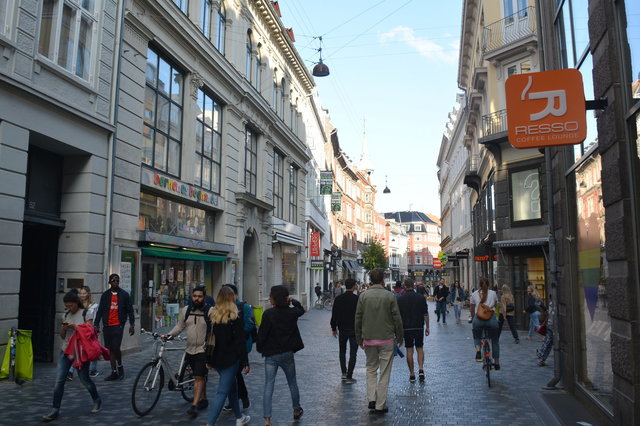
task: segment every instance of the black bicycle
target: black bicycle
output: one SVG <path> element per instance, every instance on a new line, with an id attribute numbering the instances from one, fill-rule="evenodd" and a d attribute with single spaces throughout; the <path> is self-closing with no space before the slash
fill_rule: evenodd
<path id="1" fill-rule="evenodd" d="M 485 373 L 487 380 L 488 387 L 491 387 L 491 376 L 490 378 L 491 371 L 494 367 L 493 360 L 491 356 L 491 346 L 490 348 L 491 336 L 490 338 L 491 329 L 484 327 L 481 330 L 481 344 L 482 367 Z"/>

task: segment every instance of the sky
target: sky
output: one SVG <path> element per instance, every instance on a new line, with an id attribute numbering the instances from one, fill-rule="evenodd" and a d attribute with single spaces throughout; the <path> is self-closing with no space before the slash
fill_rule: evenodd
<path id="1" fill-rule="evenodd" d="M 322 36 L 322 60 L 330 69 L 329 77 L 314 77 L 323 108 L 328 109 L 333 125 L 337 128 L 341 148 L 357 166 L 362 152 L 363 130 L 367 135 L 370 159 L 374 170 L 372 178 L 377 187 L 376 210 L 380 212 L 414 210 L 441 216 L 436 163 L 448 114 L 454 108 L 456 95 L 460 91 L 457 86 L 458 58 L 462 1 L 408 0 L 279 0 L 283 24 L 293 28 L 296 48 L 310 70 L 318 60 L 320 43 L 318 36 Z M 386 179 L 391 194 L 383 194 Z"/>

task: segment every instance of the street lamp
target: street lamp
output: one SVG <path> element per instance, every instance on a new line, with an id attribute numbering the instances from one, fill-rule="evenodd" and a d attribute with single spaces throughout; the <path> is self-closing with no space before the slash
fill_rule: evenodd
<path id="1" fill-rule="evenodd" d="M 385 187 L 383 191 L 383 194 L 389 194 L 391 192 L 389 188 L 388 189 L 387 180 L 387 175 L 385 175 Z"/>

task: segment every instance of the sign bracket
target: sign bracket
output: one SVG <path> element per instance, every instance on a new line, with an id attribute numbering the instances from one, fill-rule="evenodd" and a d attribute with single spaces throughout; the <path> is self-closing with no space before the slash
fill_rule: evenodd
<path id="1" fill-rule="evenodd" d="M 605 110 L 608 105 L 608 100 L 609 99 L 605 98 L 604 99 L 590 100 L 586 100 L 585 103 L 585 109 L 588 110 Z"/>

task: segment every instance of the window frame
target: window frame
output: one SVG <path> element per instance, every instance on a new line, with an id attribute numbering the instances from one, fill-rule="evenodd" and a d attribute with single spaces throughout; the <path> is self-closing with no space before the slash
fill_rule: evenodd
<path id="1" fill-rule="evenodd" d="M 245 47 L 245 78 L 250 82 L 252 82 L 253 66 L 253 47 L 252 32 L 250 28 L 247 32 Z"/>
<path id="2" fill-rule="evenodd" d="M 544 216 L 543 211 L 543 205 L 541 171 L 539 166 L 525 166 L 521 167 L 515 168 L 508 170 L 509 197 L 510 221 L 512 227 L 536 225 L 543 223 Z M 515 201 L 513 183 L 513 175 L 520 173 L 533 172 L 533 171 L 537 172 L 537 176 L 539 199 L 539 212 L 540 217 L 535 218 L 515 220 L 514 202 Z"/>
<path id="3" fill-rule="evenodd" d="M 289 222 L 293 224 L 297 224 L 298 214 L 298 175 L 300 168 L 296 164 L 292 163 L 288 167 L 289 181 Z"/>
<path id="4" fill-rule="evenodd" d="M 258 133 L 249 126 L 245 126 L 245 174 L 244 178 L 245 192 L 253 196 L 257 196 L 257 175 Z"/>
<path id="5" fill-rule="evenodd" d="M 217 194 L 221 194 L 221 179 L 222 135 L 223 111 L 223 104 L 218 101 L 216 97 L 212 95 L 206 89 L 198 89 L 198 107 L 201 111 L 206 112 L 205 108 L 208 98 L 212 107 L 211 112 L 210 125 L 205 120 L 201 120 L 199 114 L 195 117 L 196 123 L 196 133 L 201 132 L 200 136 L 201 138 L 200 142 L 201 146 L 198 146 L 198 140 L 196 134 L 196 161 L 200 160 L 195 169 L 199 171 L 199 180 L 198 173 L 194 176 L 194 183 L 198 186 Z M 207 156 L 205 150 L 205 143 L 206 129 L 210 129 L 211 141 L 211 154 Z M 204 162 L 209 162 L 209 173 L 208 186 L 203 184 L 204 180 Z M 217 159 L 213 154 L 216 136 L 219 143 Z M 217 118 L 217 122 L 213 122 L 217 115 L 213 113 L 218 109 Z M 202 95 L 203 105 L 200 105 L 200 95 Z M 214 173 L 214 168 L 217 169 L 217 177 Z M 214 186 L 214 177 L 216 177 L 215 182 Z"/>
<path id="6" fill-rule="evenodd" d="M 284 219 L 284 173 L 285 155 L 274 149 L 273 178 L 273 198 L 274 208 L 273 215 L 278 218 Z"/>
<path id="7" fill-rule="evenodd" d="M 221 0 L 217 9 L 216 20 L 216 35 L 215 39 L 214 48 L 223 55 L 225 55 L 226 29 L 226 11 L 223 0 Z"/>
<path id="8" fill-rule="evenodd" d="M 16 14 L 15 9 L 17 2 L 16 0 L 5 0 L 0 7 L 0 9 L 4 8 L 4 21 L 0 23 L 0 38 L 12 39 L 15 26 L 15 18 Z"/>

